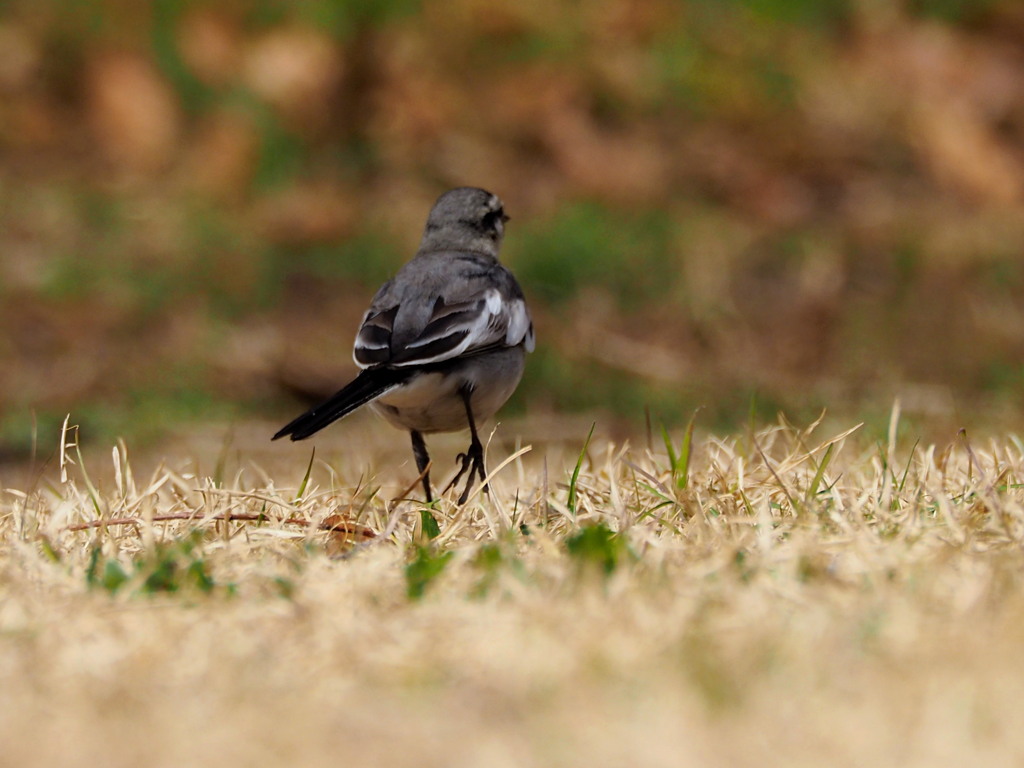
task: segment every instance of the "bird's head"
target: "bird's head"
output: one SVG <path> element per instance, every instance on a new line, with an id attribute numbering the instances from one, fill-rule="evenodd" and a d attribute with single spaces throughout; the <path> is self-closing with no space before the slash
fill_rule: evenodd
<path id="1" fill-rule="evenodd" d="M 504 235 L 504 225 L 509 218 L 499 197 L 485 190 L 473 187 L 460 187 L 442 194 L 435 203 L 429 214 L 420 248 L 421 251 L 453 250 L 467 250 L 485 253 L 496 257 Z"/>

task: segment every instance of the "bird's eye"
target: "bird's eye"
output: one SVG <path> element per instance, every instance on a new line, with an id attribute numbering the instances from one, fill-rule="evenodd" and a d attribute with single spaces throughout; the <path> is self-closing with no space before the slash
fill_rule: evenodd
<path id="1" fill-rule="evenodd" d="M 486 228 L 491 229 L 498 229 L 500 225 L 508 221 L 509 218 L 500 207 L 499 209 L 487 212 L 483 218 L 483 223 Z"/>

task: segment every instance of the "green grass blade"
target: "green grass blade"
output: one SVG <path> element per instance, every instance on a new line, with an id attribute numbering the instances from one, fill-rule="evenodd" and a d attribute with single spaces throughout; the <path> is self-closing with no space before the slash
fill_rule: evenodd
<path id="1" fill-rule="evenodd" d="M 311 476 L 312 467 L 315 459 L 315 447 L 314 447 L 304 475 L 300 484 L 299 488 L 293 501 L 296 504 L 300 502 L 308 486 L 309 480 Z"/>
<path id="2" fill-rule="evenodd" d="M 738 491 L 745 510 L 748 516 L 753 517 L 756 515 L 751 504 L 747 496 L 743 491 Z"/>
<path id="3" fill-rule="evenodd" d="M 904 490 L 910 467 L 912 463 L 917 448 L 920 443 L 920 438 L 918 438 L 913 445 L 905 468 L 897 489 L 897 492 L 902 493 Z"/>
<path id="4" fill-rule="evenodd" d="M 670 469 L 674 478 L 677 462 L 677 457 L 672 440 L 663 422 L 661 425 L 661 431 L 669 462 Z"/>
<path id="5" fill-rule="evenodd" d="M 423 507 L 420 511 L 422 529 L 424 534 L 428 540 L 432 540 L 438 537 L 441 533 L 439 525 L 432 513 L 429 509 Z"/>
<path id="6" fill-rule="evenodd" d="M 805 499 L 809 504 L 816 496 L 834 452 L 835 443 L 830 443 L 827 448 L 821 461 L 818 465 L 815 474 L 809 487 Z"/>
<path id="7" fill-rule="evenodd" d="M 685 432 L 678 460 L 674 465 L 673 472 L 676 484 L 679 489 L 686 489 L 688 485 L 690 463 L 692 451 L 692 443 L 696 417 L 699 409 L 691 417 Z"/>
<path id="8" fill-rule="evenodd" d="M 578 497 L 578 481 L 584 458 L 596 426 L 596 422 L 593 422 L 591 427 L 577 460 L 571 479 L 569 487 L 567 505 L 570 513 L 575 517 L 576 511 L 576 505 Z"/>
<path id="9" fill-rule="evenodd" d="M 96 586 L 99 581 L 98 573 L 101 554 L 99 546 L 93 546 L 91 549 L 88 563 L 85 572 L 86 583 L 91 588 Z"/>

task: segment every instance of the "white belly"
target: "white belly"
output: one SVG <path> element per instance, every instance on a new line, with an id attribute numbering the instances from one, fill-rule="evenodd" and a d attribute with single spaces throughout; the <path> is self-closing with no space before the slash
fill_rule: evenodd
<path id="1" fill-rule="evenodd" d="M 396 427 L 425 433 L 457 431 L 469 428 L 462 392 L 467 387 L 475 421 L 480 422 L 492 416 L 508 400 L 522 376 L 525 353 L 522 346 L 458 360 L 441 370 L 417 375 L 406 384 L 391 390 L 370 405 L 373 409 Z"/>

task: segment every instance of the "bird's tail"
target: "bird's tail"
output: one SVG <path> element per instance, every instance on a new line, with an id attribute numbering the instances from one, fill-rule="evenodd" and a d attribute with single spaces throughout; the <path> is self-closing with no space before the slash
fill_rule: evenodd
<path id="1" fill-rule="evenodd" d="M 402 369 L 375 368 L 364 370 L 350 383 L 322 403 L 296 418 L 281 429 L 273 436 L 273 440 L 288 436 L 294 441 L 305 439 L 337 420 L 345 416 L 357 408 L 370 402 L 403 383 L 412 375 L 413 371 Z"/>

